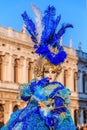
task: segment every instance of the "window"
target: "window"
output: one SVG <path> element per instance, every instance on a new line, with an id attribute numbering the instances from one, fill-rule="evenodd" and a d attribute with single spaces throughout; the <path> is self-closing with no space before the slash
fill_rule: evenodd
<path id="1" fill-rule="evenodd" d="M 28 75 L 28 81 L 29 83 L 32 78 L 32 68 L 33 62 L 29 62 Z"/>
<path id="2" fill-rule="evenodd" d="M 19 109 L 18 106 L 19 105 L 15 105 L 13 109 L 13 113 L 14 112 Z"/>
<path id="3" fill-rule="evenodd" d="M 83 76 L 83 93 L 87 93 L 87 87 L 86 89 L 87 83 L 87 74 L 84 73 Z"/>
<path id="4" fill-rule="evenodd" d="M 76 93 L 77 89 L 77 85 L 78 73 L 76 71 L 74 74 L 74 90 Z"/>
<path id="5" fill-rule="evenodd" d="M 84 110 L 83 113 L 83 123 L 86 124 L 87 122 L 87 110 Z"/>
<path id="6" fill-rule="evenodd" d="M 75 109 L 77 110 L 74 110 L 74 117 L 75 125 L 79 124 L 78 123 L 79 114 L 79 110 Z"/>
<path id="7" fill-rule="evenodd" d="M 67 84 L 67 79 L 68 71 L 66 69 L 64 72 L 64 86 L 67 86 L 66 82 Z"/>
<path id="8" fill-rule="evenodd" d="M 0 104 L 0 129 L 4 124 L 4 109 L 2 104 Z"/>
<path id="9" fill-rule="evenodd" d="M 2 60 L 0 56 L 0 80 L 2 80 Z"/>
<path id="10" fill-rule="evenodd" d="M 14 64 L 14 82 L 18 83 L 18 63 L 19 59 L 15 59 Z"/>

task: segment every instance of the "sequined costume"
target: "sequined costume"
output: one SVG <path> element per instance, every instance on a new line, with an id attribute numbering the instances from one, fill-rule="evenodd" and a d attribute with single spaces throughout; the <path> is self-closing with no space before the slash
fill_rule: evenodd
<path id="1" fill-rule="evenodd" d="M 9 121 L 8 122 L 1 130 L 71 130 L 76 130 L 76 128 L 73 121 L 71 117 L 70 111 L 69 111 L 68 107 L 70 103 L 69 97 L 71 93 L 70 94 L 70 90 L 66 88 L 59 82 L 52 82 L 51 84 L 47 78 L 43 78 L 42 80 L 38 81 L 35 80 L 37 79 L 33 79 L 29 84 L 22 84 L 24 85 L 19 87 L 19 88 L 21 99 L 22 99 L 29 102 L 28 103 L 26 107 L 20 110 L 18 110 L 12 114 Z"/>

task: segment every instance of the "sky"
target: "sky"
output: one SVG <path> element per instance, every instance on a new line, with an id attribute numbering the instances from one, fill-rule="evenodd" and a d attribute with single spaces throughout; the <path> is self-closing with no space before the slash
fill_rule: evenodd
<path id="1" fill-rule="evenodd" d="M 31 7 L 31 3 L 35 4 L 42 12 L 43 13 L 44 11 L 48 6 L 49 5 L 55 6 L 56 10 L 56 16 L 60 15 L 61 13 L 61 17 L 60 26 L 63 23 L 69 23 L 73 25 L 74 27 L 73 29 L 71 28 L 65 31 L 67 32 L 63 35 L 63 42 L 64 46 L 65 46 L 69 47 L 70 39 L 72 39 L 72 48 L 78 50 L 78 46 L 80 42 L 82 47 L 82 51 L 83 51 L 87 53 L 87 0 L 0 0 L 0 26 L 2 26 L 8 28 L 10 27 L 19 32 L 22 30 L 24 22 L 21 16 L 21 15 L 26 9 L 27 14 L 31 17 L 29 18 L 34 18 L 34 14 L 32 9 Z"/>

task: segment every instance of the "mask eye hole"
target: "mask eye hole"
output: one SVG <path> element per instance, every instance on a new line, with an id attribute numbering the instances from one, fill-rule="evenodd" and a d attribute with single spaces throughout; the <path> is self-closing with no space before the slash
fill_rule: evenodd
<path id="1" fill-rule="evenodd" d="M 52 70 L 52 74 L 55 74 L 57 72 L 53 71 Z"/>
<path id="2" fill-rule="evenodd" d="M 44 73 L 48 74 L 49 72 L 50 71 L 46 71 L 45 69 Z"/>

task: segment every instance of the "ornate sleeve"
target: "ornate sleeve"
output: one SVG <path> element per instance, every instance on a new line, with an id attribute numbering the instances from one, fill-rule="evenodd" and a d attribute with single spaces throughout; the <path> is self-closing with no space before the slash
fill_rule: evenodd
<path id="1" fill-rule="evenodd" d="M 55 89 L 51 95 L 51 96 L 54 100 L 54 106 L 53 104 L 54 110 L 51 112 L 58 114 L 60 114 L 66 112 L 68 107 L 70 104 L 70 97 L 71 93 L 69 89 L 64 86 L 60 83 L 59 82 L 59 86 Z"/>
<path id="2" fill-rule="evenodd" d="M 65 105 L 66 103 L 66 106 L 69 106 L 70 104 L 70 98 L 71 92 L 68 88 L 64 87 L 64 89 L 60 90 L 59 91 L 60 95 L 64 100 Z"/>
<path id="3" fill-rule="evenodd" d="M 32 80 L 30 80 L 32 81 L 26 84 L 21 84 L 18 89 L 19 91 L 19 95 L 18 93 L 17 99 L 21 99 L 25 101 L 28 101 L 32 95 L 35 87 L 36 81 L 35 79 Z"/>

